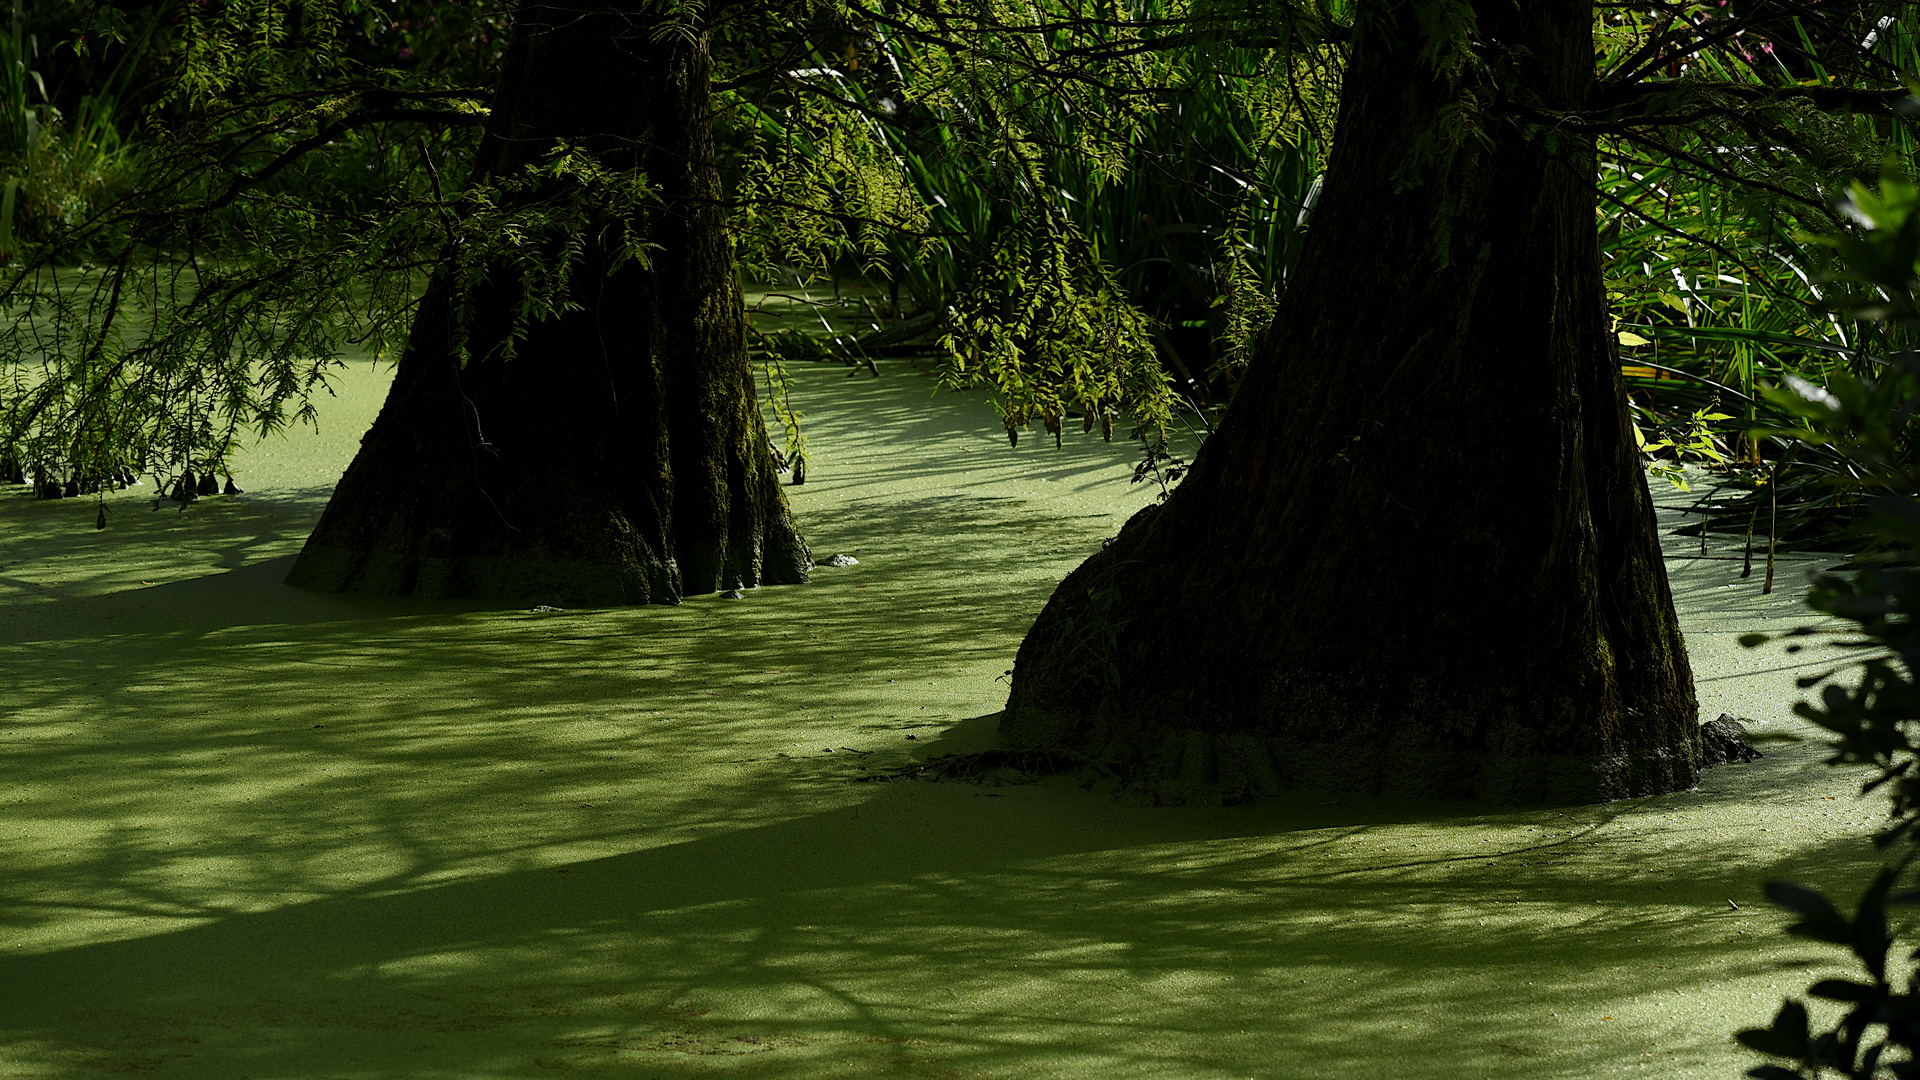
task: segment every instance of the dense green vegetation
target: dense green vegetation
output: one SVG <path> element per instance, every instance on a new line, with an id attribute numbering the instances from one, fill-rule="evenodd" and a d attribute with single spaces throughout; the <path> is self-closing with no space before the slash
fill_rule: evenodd
<path id="1" fill-rule="evenodd" d="M 1231 20 L 1173 49 L 1183 8 L 1142 8 L 1131 25 L 1063 22 L 1046 44 L 1087 92 L 1060 94 L 1005 14 L 971 27 L 985 52 L 931 32 L 911 12 L 812 11 L 777 54 L 751 25 L 721 44 L 720 139 L 738 202 L 733 218 L 746 268 L 768 278 L 869 275 L 888 293 L 838 345 L 845 355 L 909 339 L 946 350 L 954 382 L 997 385 L 1010 435 L 1036 422 L 1057 433 L 1073 413 L 1087 430 L 1184 422 L 1205 430 L 1232 394 L 1247 351 L 1296 257 L 1324 161 L 1343 49 L 1311 20 L 1280 20 L 1251 40 Z M 276 29 L 244 4 L 172 12 L 88 3 L 19 8 L 0 37 L 5 115 L 0 233 L 14 312 L 40 311 L 9 338 L 15 354 L 48 363 L 29 378 L 15 365 L 5 406 L 7 455 L 51 494 L 144 470 L 172 480 L 217 473 L 234 434 L 297 417 L 341 340 L 387 341 L 405 318 L 476 130 L 445 121 L 482 100 L 497 78 L 507 16 L 503 4 L 412 4 L 313 10 Z M 1884 329 L 1812 308 L 1830 258 L 1800 237 L 1833 228 L 1832 194 L 1915 150 L 1906 125 L 1804 110 L 1777 146 L 1758 155 L 1714 125 L 1622 133 L 1603 142 L 1601 232 L 1638 423 L 1660 460 L 1712 465 L 1731 487 L 1700 502 L 1710 525 L 1802 542 L 1830 541 L 1854 503 L 1826 480 L 1859 472 L 1836 448 L 1787 455 L 1785 441 L 1748 432 L 1783 423 L 1757 389 L 1788 371 L 1817 381 L 1889 346 Z M 1858 75 L 1833 48 L 1841 23 L 1708 3 L 1602 13 L 1600 68 L 1645 62 L 1646 44 L 1695 21 L 1706 46 L 1664 74 L 1756 88 L 1840 84 Z M 209 262 L 224 270 L 185 326 L 155 315 L 92 338 L 105 299 L 203 293 Z M 1913 29 L 1875 9 L 1858 15 L 1885 72 L 1915 67 Z M 48 274 L 59 265 L 113 266 L 126 241 L 169 259 L 122 258 L 115 277 Z M 771 386 L 781 385 L 780 359 L 818 354 L 816 345 L 767 341 Z M 418 122 L 368 109 L 369 93 L 407 101 Z M 981 78 L 995 63 L 1029 72 L 1001 89 Z M 171 211 L 196 200 L 223 206 L 188 222 Z M 254 274 L 224 275 L 262 257 Z"/>
<path id="2" fill-rule="evenodd" d="M 50 498 L 100 493 L 145 473 L 182 502 L 219 491 L 237 442 L 307 416 L 348 340 L 396 353 L 437 273 L 446 353 L 464 366 L 489 286 L 517 288 L 492 360 L 580 310 L 581 278 L 649 264 L 657 183 L 560 137 L 535 161 L 470 173 L 501 73 L 508 14 L 492 5 L 310 5 L 288 11 L 236 2 L 130 15 L 111 7 L 13 13 L 0 49 L 8 128 L 0 134 L 0 299 L 12 319 L 0 334 L 0 475 Z M 1334 2 L 1258 11 L 1169 3 L 1089 10 L 1071 6 L 649 6 L 650 41 L 712 40 L 725 210 L 744 269 L 767 280 L 861 277 L 888 296 L 865 310 L 868 332 L 759 341 L 766 389 L 789 431 L 782 462 L 804 469 L 801 419 L 787 407 L 788 366 L 809 355 L 858 359 L 920 339 L 951 384 L 991 386 L 1010 442 L 1036 424 L 1056 441 L 1132 429 L 1153 464 L 1176 422 L 1211 430 L 1247 382 L 1313 224 L 1352 42 L 1371 30 Z M 1601 6 L 1594 31 L 1608 98 L 1577 112 L 1531 100 L 1474 30 L 1468 4 L 1422 5 L 1417 68 L 1455 95 L 1379 187 L 1397 198 L 1508 134 L 1481 116 L 1597 142 L 1597 237 L 1639 443 L 1676 484 L 1686 463 L 1707 465 L 1726 489 L 1703 492 L 1699 525 L 1806 544 L 1913 549 L 1911 504 L 1870 498 L 1916 483 L 1911 439 L 1914 110 L 1899 81 L 1920 66 L 1911 4 Z M 1819 609 L 1854 620 L 1899 659 L 1869 662 L 1866 687 L 1806 713 L 1842 736 L 1841 760 L 1871 761 L 1896 793 L 1894 837 L 1914 822 L 1909 572 L 1894 569 L 1819 584 Z M 1805 892 L 1777 889 L 1817 936 L 1856 947 L 1875 982 L 1814 989 L 1862 1008 L 1826 1041 L 1808 1042 L 1805 1014 L 1788 1011 L 1751 1045 L 1820 1067 L 1877 1075 L 1863 1032 L 1881 1024 L 1892 1047 L 1911 1047 L 1910 1007 L 1886 976 L 1882 903 L 1906 862 L 1898 864 L 1850 921 Z M 1061 631 L 1074 654 L 1117 645 L 1119 588 L 1100 580 Z M 1103 655 L 1099 692 L 1115 691 L 1135 670 Z"/>
<path id="3" fill-rule="evenodd" d="M 1847 307 L 1824 302 L 1836 266 L 1831 249 L 1809 239 L 1841 226 L 1836 208 L 1850 178 L 1873 183 L 1884 160 L 1901 176 L 1919 152 L 1911 126 L 1882 114 L 1806 115 L 1793 143 L 1755 153 L 1730 150 L 1723 132 L 1706 131 L 1617 140 L 1600 178 L 1608 211 L 1601 225 L 1629 383 L 1650 439 L 1703 448 L 1694 461 L 1713 468 L 1722 487 L 1696 504 L 1706 525 L 1812 546 L 1833 545 L 1859 507 L 1851 487 L 1866 467 L 1838 446 L 1803 447 L 1777 431 L 1796 422 L 1763 392 L 1789 374 L 1819 382 L 1839 374 L 1868 375 L 1875 360 L 1911 340 L 1910 330 L 1854 316 Z M 1701 56 L 1699 65 L 1731 83 L 1829 85 L 1845 80 L 1824 63 L 1806 25 L 1787 22 L 1735 51 Z M 1862 25 L 1890 72 L 1920 69 L 1910 25 L 1895 21 L 1878 33 Z"/>
<path id="4" fill-rule="evenodd" d="M 1847 1007 L 1827 1031 L 1816 1031 L 1804 1002 L 1789 999 L 1768 1028 L 1742 1031 L 1741 1042 L 1794 1064 L 1757 1066 L 1750 1074 L 1762 1080 L 1818 1077 L 1829 1072 L 1859 1080 L 1911 1074 L 1920 1044 L 1920 972 L 1901 973 L 1892 918 L 1899 905 L 1919 898 L 1911 889 L 1920 831 L 1920 686 L 1914 679 L 1920 664 L 1920 570 L 1920 472 L 1916 471 L 1910 436 L 1920 398 L 1920 351 L 1910 347 L 1866 357 L 1868 376 L 1835 375 L 1825 387 L 1793 374 L 1764 392 L 1774 407 L 1803 421 L 1805 429 L 1778 432 L 1802 446 L 1841 448 L 1859 466 L 1857 495 L 1864 499 L 1862 532 L 1885 548 L 1846 576 L 1829 573 L 1816 577 L 1806 602 L 1829 617 L 1864 659 L 1797 680 L 1801 688 L 1821 688 L 1818 701 L 1797 703 L 1795 711 L 1831 735 L 1829 764 L 1863 766 L 1870 771 L 1861 794 L 1881 792 L 1888 801 L 1886 821 L 1873 840 L 1892 855 L 1848 915 L 1816 890 L 1788 882 L 1769 882 L 1768 897 L 1801 917 L 1789 932 L 1850 950 L 1867 977 L 1817 981 L 1807 994 Z M 1857 183 L 1841 203 L 1861 231 L 1823 241 L 1838 251 L 1844 268 L 1834 306 L 1865 321 L 1910 329 L 1920 326 L 1920 188 L 1890 172 L 1876 193 Z M 1821 632 L 1805 626 L 1784 636 L 1803 640 Z M 1771 636 L 1754 633 L 1743 644 L 1764 645 Z M 1907 107 L 1920 111 L 1920 96 Z"/>

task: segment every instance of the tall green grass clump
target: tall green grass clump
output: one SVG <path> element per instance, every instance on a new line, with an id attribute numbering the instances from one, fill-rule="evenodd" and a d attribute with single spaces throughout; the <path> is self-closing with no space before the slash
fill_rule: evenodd
<path id="1" fill-rule="evenodd" d="M 53 103 L 48 68 L 58 50 L 44 45 L 40 34 L 29 33 L 21 0 L 15 0 L 5 32 L 0 34 L 0 265 L 12 262 L 26 248 L 55 244 L 58 256 L 76 262 L 93 254 L 89 246 L 72 247 L 72 240 L 94 213 L 127 190 L 135 170 L 134 145 L 123 136 L 119 102 L 146 41 L 135 42 L 121 53 L 123 60 L 63 111 Z M 157 23 L 147 21 L 148 35 Z"/>
<path id="2" fill-rule="evenodd" d="M 1869 469 L 1848 443 L 1801 441 L 1781 433 L 1805 425 L 1765 392 L 1790 376 L 1824 387 L 1838 377 L 1872 377 L 1880 358 L 1914 340 L 1912 330 L 1830 302 L 1828 279 L 1839 270 L 1834 250 L 1811 238 L 1840 230 L 1839 199 L 1854 180 L 1876 178 L 1886 161 L 1905 171 L 1920 155 L 1913 124 L 1881 115 L 1825 113 L 1808 106 L 1768 146 L 1729 124 L 1655 130 L 1601 140 L 1601 238 L 1630 400 L 1649 445 L 1666 457 L 1667 472 L 1683 487 L 1682 460 L 1714 470 L 1719 488 L 1700 494 L 1695 529 L 1722 529 L 1807 546 L 1844 545 L 1864 508 L 1857 483 Z M 1786 93 L 1835 85 L 1847 77 L 1870 84 L 1920 69 L 1920 28 L 1905 19 L 1882 18 L 1842 27 L 1795 17 L 1760 23 L 1756 29 L 1690 52 L 1663 74 L 1675 81 L 1719 85 L 1727 92 Z M 1619 69 L 1661 14 L 1616 8 L 1602 14 L 1603 67 Z M 1678 13 L 1698 40 L 1709 39 L 1726 10 L 1701 3 Z"/>

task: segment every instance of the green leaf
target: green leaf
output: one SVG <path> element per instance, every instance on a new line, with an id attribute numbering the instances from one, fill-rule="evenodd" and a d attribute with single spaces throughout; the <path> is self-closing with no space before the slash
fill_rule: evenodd
<path id="1" fill-rule="evenodd" d="M 1620 344 L 1632 347 L 1643 346 L 1651 344 L 1651 340 L 1631 331 L 1619 331 L 1617 337 Z"/>
<path id="2" fill-rule="evenodd" d="M 1799 1059 L 1804 1058 L 1808 1049 L 1808 1019 L 1805 1007 L 1798 1002 L 1789 1000 L 1783 1003 L 1771 1027 L 1764 1029 L 1746 1029 L 1737 1034 L 1738 1041 L 1752 1049 L 1774 1056 Z"/>
<path id="3" fill-rule="evenodd" d="M 1840 979 L 1824 979 L 1813 984 L 1807 991 L 1810 995 L 1828 1000 L 1860 1003 L 1872 1001 L 1881 996 L 1882 990 L 1875 985 Z"/>
<path id="4" fill-rule="evenodd" d="M 1802 920 L 1788 928 L 1788 933 L 1841 945 L 1852 945 L 1854 936 L 1852 925 L 1827 898 L 1815 891 L 1789 882 L 1771 881 L 1764 886 L 1765 895 L 1774 903 L 1800 915 Z"/>

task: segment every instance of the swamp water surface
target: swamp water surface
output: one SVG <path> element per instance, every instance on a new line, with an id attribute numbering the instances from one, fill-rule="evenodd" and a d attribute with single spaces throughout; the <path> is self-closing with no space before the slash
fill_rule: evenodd
<path id="1" fill-rule="evenodd" d="M 1809 746 L 1773 748 L 1762 762 L 1710 771 L 1700 792 L 1575 809 L 1508 809 L 1303 796 L 1232 807 L 1126 807 L 1062 781 L 1026 786 L 849 782 L 869 771 L 988 743 L 1018 640 L 1056 582 L 1151 495 L 1129 484 L 1130 449 L 1072 436 L 1062 451 L 1037 434 L 1012 451 L 989 407 L 893 361 L 876 378 L 821 364 L 794 369 L 815 461 L 792 505 L 818 556 L 852 554 L 859 565 L 818 569 L 815 584 L 656 608 L 551 612 L 305 594 L 280 582 L 383 395 L 387 375 L 356 365 L 310 430 L 267 441 L 235 464 L 245 494 L 152 513 L 150 489 L 111 497 L 109 530 L 94 532 L 95 503 L 0 493 L 0 1076 L 240 1078 L 708 1077 L 1735 1077 L 1755 1061 L 1730 1039 L 1836 963 L 1831 951 L 1784 937 L 1758 885 L 1784 876 L 1852 895 L 1870 874 L 1866 834 L 1881 808 Z M 1818 661 L 1738 648 L 1738 633 L 1793 624 L 1806 563 L 1787 563 L 1770 598 L 1733 561 L 1671 561 L 1706 717 L 1727 711 L 1791 731 L 1792 678 Z"/>

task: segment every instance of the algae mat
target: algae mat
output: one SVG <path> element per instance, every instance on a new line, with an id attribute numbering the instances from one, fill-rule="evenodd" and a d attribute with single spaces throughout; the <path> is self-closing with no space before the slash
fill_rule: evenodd
<path id="1" fill-rule="evenodd" d="M 793 502 L 818 555 L 853 554 L 859 565 L 819 570 L 816 584 L 649 609 L 539 612 L 309 595 L 280 580 L 385 388 L 382 374 L 353 369 L 313 432 L 269 440 L 240 463 L 247 494 L 152 512 L 149 492 L 116 495 L 109 530 L 93 531 L 94 504 L 0 494 L 0 778 L 5 936 L 0 952 L 0 1075 L 304 1078 L 465 1077 L 1725 1077 L 1751 1063 L 1729 1033 L 1769 1019 L 1780 997 L 1832 969 L 1830 953 L 1783 937 L 1757 886 L 1772 875 L 1858 887 L 1872 854 L 1861 837 L 1878 810 L 1805 746 L 1712 773 L 1699 793 L 1563 811 L 1300 797 L 1241 807 L 1129 808 L 1072 785 L 852 784 L 866 771 L 988 741 L 1019 637 L 1057 580 L 1145 500 L 1125 449 L 1079 439 L 1011 448 L 980 398 L 939 394 L 909 365 L 872 377 L 812 366 L 799 374 L 816 464 Z M 1764 598 L 1732 561 L 1673 560 L 1707 715 L 1727 709 L 1785 728 L 1800 658 L 1741 651 L 1733 635 L 1796 618 L 1795 588 Z"/>

